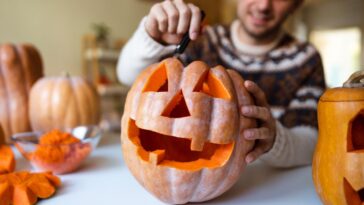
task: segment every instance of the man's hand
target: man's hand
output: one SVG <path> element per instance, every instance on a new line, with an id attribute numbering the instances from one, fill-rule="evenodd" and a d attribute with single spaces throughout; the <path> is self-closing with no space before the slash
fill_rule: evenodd
<path id="1" fill-rule="evenodd" d="M 151 8 L 150 12 L 147 17 L 147 20 L 145 26 L 146 30 L 151 37 L 155 40 L 160 43 L 167 44 L 178 44 L 181 40 L 184 33 L 189 32 L 190 38 L 192 40 L 196 40 L 200 32 L 201 17 L 201 13 L 200 9 L 196 6 L 192 4 L 187 4 L 182 0 L 167 0 L 156 4 Z"/>
<path id="2" fill-rule="evenodd" d="M 254 82 L 246 80 L 244 85 L 248 91 L 253 97 L 256 105 L 246 106 L 241 106 L 241 114 L 246 117 L 253 118 L 257 119 L 258 123 L 258 128 L 253 128 L 244 130 L 243 135 L 245 139 L 250 140 L 256 140 L 255 146 L 248 154 L 245 159 L 248 164 L 256 160 L 259 156 L 268 151 L 272 148 L 275 140 L 276 132 L 275 120 L 272 115 L 264 93 Z"/>

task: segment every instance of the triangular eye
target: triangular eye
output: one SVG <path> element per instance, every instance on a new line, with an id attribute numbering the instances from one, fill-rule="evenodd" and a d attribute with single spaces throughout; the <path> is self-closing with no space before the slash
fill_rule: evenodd
<path id="1" fill-rule="evenodd" d="M 208 71 L 206 71 L 206 72 L 202 74 L 195 87 L 192 92 L 201 92 L 215 98 L 219 98 L 227 100 L 231 100 L 231 96 L 230 94 L 224 85 L 212 72 Z"/>
<path id="2" fill-rule="evenodd" d="M 165 64 L 163 63 L 157 68 L 152 73 L 147 80 L 142 92 L 167 92 L 168 90 L 168 83 L 167 72 Z"/>
<path id="3" fill-rule="evenodd" d="M 354 119 L 350 121 L 349 126 L 347 137 L 348 137 L 347 144 L 347 148 L 349 152 L 352 151 L 356 151 L 360 150 L 364 151 L 364 111 L 361 111 Z"/>
<path id="4" fill-rule="evenodd" d="M 172 99 L 164 110 L 162 114 L 162 116 L 163 116 L 171 118 L 179 118 L 191 116 L 191 115 L 188 108 L 182 91 L 179 91 Z"/>

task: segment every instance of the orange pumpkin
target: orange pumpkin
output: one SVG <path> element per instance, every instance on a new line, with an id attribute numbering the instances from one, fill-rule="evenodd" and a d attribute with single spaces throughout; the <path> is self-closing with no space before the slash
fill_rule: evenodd
<path id="1" fill-rule="evenodd" d="M 43 70 L 42 61 L 39 53 L 32 45 L 26 44 L 18 45 L 4 44 L 0 46 L 0 123 L 2 126 L 5 134 L 5 138 L 8 143 L 10 142 L 10 138 L 12 134 L 20 132 L 30 131 L 31 129 L 28 117 L 28 93 L 33 83 L 38 79 L 43 76 Z"/>
<path id="2" fill-rule="evenodd" d="M 359 205 L 364 203 L 364 177 L 363 173 L 364 159 L 364 70 L 355 74 L 345 83 L 343 88 L 328 89 L 320 99 L 318 107 L 319 137 L 314 157 L 313 166 L 313 177 L 316 190 L 324 204 L 331 205 Z"/>
<path id="3" fill-rule="evenodd" d="M 201 202 L 217 197 L 226 191 L 236 182 L 246 166 L 244 158 L 247 153 L 253 146 L 253 142 L 247 141 L 239 134 L 243 129 L 255 126 L 255 121 L 239 116 L 239 106 L 253 104 L 252 99 L 244 87 L 244 80 L 234 70 L 226 70 L 220 66 L 210 69 L 204 62 L 195 61 L 185 68 L 176 58 L 169 58 L 158 64 L 153 65 L 143 71 L 137 79 L 128 94 L 122 121 L 122 144 L 124 160 L 134 177 L 150 192 L 164 202 L 178 204 L 190 202 Z"/>
<path id="4" fill-rule="evenodd" d="M 81 125 L 95 125 L 99 123 L 100 117 L 100 98 L 94 86 L 85 79 L 81 77 L 73 77 L 66 76 L 62 77 L 48 77 L 40 79 L 33 87 L 30 92 L 29 106 L 30 108 L 30 120 L 33 130 L 45 132 L 54 129 L 59 129 L 63 130 L 67 128 L 72 128 Z"/>

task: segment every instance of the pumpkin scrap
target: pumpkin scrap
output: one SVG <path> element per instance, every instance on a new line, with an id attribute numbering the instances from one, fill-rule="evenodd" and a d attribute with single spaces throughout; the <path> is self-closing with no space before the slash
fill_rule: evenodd
<path id="1" fill-rule="evenodd" d="M 13 172 L 15 168 L 15 158 L 13 153 L 11 147 L 10 147 L 6 145 L 0 145 L 0 174 L 4 174 L 9 172 Z"/>
<path id="2" fill-rule="evenodd" d="M 76 169 L 83 160 L 88 156 L 91 151 L 91 145 L 88 143 L 83 143 L 77 138 L 72 135 L 72 134 L 59 131 L 55 129 L 43 135 L 40 139 L 39 144 L 35 152 L 31 153 L 29 157 L 31 161 L 34 165 L 42 170 L 52 171 L 57 174 L 60 174 L 70 172 Z"/>
<path id="3" fill-rule="evenodd" d="M 20 172 L 15 172 L 7 174 L 0 175 L 0 205 L 7 205 L 12 204 L 17 205 L 21 205 L 36 204 L 38 197 L 43 199 L 48 198 L 54 194 L 56 190 L 61 184 L 60 179 L 56 176 L 49 172 L 39 173 L 31 173 L 27 171 L 22 171 Z"/>

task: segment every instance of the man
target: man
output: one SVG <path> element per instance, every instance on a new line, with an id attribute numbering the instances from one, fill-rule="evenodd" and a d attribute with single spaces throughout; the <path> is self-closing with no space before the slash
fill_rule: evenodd
<path id="1" fill-rule="evenodd" d="M 187 4 L 181 0 L 169 0 L 156 4 L 152 7 L 148 16 L 144 18 L 136 32 L 124 48 L 118 64 L 118 76 L 121 81 L 127 84 L 131 84 L 140 72 L 149 65 L 157 62 L 164 57 L 172 54 L 184 33 L 189 32 L 190 37 L 193 41 L 180 59 L 186 64 L 196 60 L 202 60 L 212 67 L 220 64 L 227 68 L 235 69 L 246 79 L 245 86 L 255 100 L 256 106 L 246 106 L 241 108 L 241 114 L 247 117 L 258 119 L 259 124 L 258 128 L 244 130 L 243 135 L 247 140 L 257 140 L 256 145 L 245 158 L 246 162 L 250 163 L 259 158 L 263 161 L 273 166 L 285 167 L 310 164 L 317 139 L 317 128 L 316 109 L 318 99 L 325 89 L 325 85 L 321 58 L 313 46 L 305 42 L 299 42 L 284 31 L 282 27 L 285 20 L 301 5 L 303 0 L 237 0 L 237 10 L 238 18 L 229 26 L 218 25 L 213 27 L 207 27 L 203 33 L 199 36 L 201 16 L 200 9 L 192 4 Z"/>

